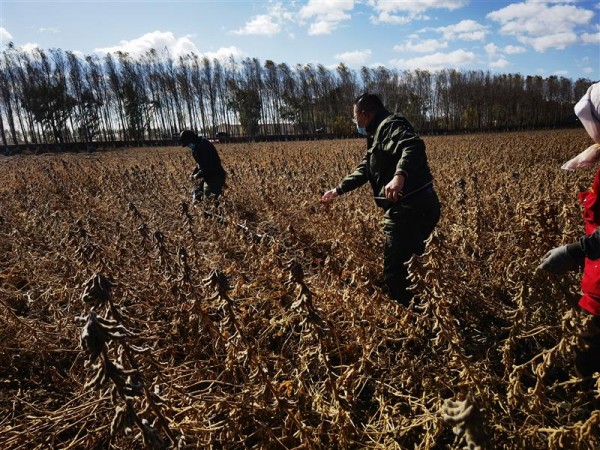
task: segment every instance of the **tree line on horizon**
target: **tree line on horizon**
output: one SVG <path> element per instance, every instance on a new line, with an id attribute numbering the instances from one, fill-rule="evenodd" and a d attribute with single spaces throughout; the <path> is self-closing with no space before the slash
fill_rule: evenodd
<path id="1" fill-rule="evenodd" d="M 351 119 L 352 106 L 359 95 L 365 92 L 377 93 L 390 111 L 401 113 L 423 134 L 547 128 L 574 124 L 573 106 L 594 81 L 582 78 L 575 80 L 553 75 L 548 77 L 516 74 L 496 74 L 480 70 L 461 71 L 450 69 L 433 72 L 422 70 L 401 71 L 384 67 L 362 67 L 358 72 L 341 63 L 333 70 L 321 64 L 298 64 L 293 66 L 268 60 L 263 64 L 256 58 L 246 58 L 241 61 L 212 59 L 192 53 L 174 59 L 166 50 L 162 52 L 153 49 L 138 57 L 122 52 L 104 56 L 92 55 L 82 57 L 73 52 L 58 49 L 26 51 L 9 43 L 0 57 L 0 132 L 3 145 L 86 143 L 121 141 L 135 142 L 168 140 L 184 129 L 192 129 L 206 136 L 239 136 L 254 139 L 259 136 L 306 135 L 322 134 L 351 137 L 356 131 Z"/>

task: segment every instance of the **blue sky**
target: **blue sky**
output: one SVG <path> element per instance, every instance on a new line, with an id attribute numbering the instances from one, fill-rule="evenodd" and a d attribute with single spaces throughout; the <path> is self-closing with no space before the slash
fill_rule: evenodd
<path id="1" fill-rule="evenodd" d="M 483 0 L 373 0 L 351 1 L 329 0 L 279 1 L 203 1 L 199 0 L 177 1 L 48 1 L 0 0 L 0 48 L 12 41 L 18 47 L 58 48 L 88 55 L 123 50 L 135 55 L 145 53 L 149 48 L 168 49 L 173 56 L 193 52 L 211 57 L 257 58 L 263 63 L 267 60 L 291 65 L 313 63 L 332 68 L 343 62 L 353 69 L 382 65 L 402 70 L 455 68 L 461 70 L 489 70 L 495 73 L 519 73 L 523 75 L 564 76 L 572 79 L 585 78 L 600 80 L 600 1 L 556 0 L 491 1 Z"/>

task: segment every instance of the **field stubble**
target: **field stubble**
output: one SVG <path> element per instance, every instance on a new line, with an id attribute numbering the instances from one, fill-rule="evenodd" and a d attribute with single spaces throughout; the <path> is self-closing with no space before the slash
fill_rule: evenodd
<path id="1" fill-rule="evenodd" d="M 4 448 L 164 448 L 405 448 L 436 449 L 478 445 L 489 449 L 599 448 L 600 381 L 576 378 L 572 357 L 585 316 L 573 304 L 578 298 L 578 273 L 556 278 L 535 270 L 543 254 L 552 247 L 575 240 L 584 231 L 576 193 L 592 184 L 593 171 L 563 172 L 560 165 L 590 144 L 583 130 L 425 137 L 443 216 L 424 254 L 409 263 L 418 301 L 408 309 L 394 303 L 381 292 L 382 241 L 381 218 L 367 187 L 339 199 L 329 209 L 318 204 L 321 192 L 332 187 L 362 159 L 364 142 L 360 140 L 221 145 L 219 151 L 230 178 L 221 205 L 196 208 L 190 203 L 192 158 L 183 148 L 149 148 L 107 153 L 22 156 L 0 159 L 0 447 Z"/>

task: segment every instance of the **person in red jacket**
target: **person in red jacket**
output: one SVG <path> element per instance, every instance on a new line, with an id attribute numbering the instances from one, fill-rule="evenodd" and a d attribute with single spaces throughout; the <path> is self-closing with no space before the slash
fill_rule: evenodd
<path id="1" fill-rule="evenodd" d="M 592 186 L 588 191 L 579 193 L 579 198 L 584 210 L 585 235 L 575 242 L 554 248 L 545 254 L 539 268 L 555 274 L 561 274 L 584 267 L 581 285 L 582 295 L 578 304 L 584 311 L 592 316 L 587 323 L 587 329 L 582 332 L 581 336 L 586 343 L 585 347 L 576 351 L 575 364 L 578 373 L 585 377 L 600 371 L 600 207 L 600 169 L 598 169 Z M 585 95 L 575 106 L 574 111 L 595 143 L 583 152 L 563 165 L 563 169 L 571 170 L 592 167 L 600 160 L 600 83 L 595 83 L 590 87 Z"/>

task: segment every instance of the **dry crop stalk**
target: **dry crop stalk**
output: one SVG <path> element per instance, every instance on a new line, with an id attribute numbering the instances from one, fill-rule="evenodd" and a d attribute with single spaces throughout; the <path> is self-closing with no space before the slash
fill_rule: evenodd
<path id="1" fill-rule="evenodd" d="M 208 277 L 203 280 L 204 285 L 214 290 L 214 298 L 220 299 L 227 314 L 226 324 L 233 329 L 233 333 L 226 342 L 233 342 L 233 353 L 240 352 L 245 355 L 244 366 L 248 368 L 250 372 L 249 378 L 251 379 L 258 377 L 264 388 L 264 393 L 269 396 L 275 399 L 277 409 L 287 416 L 296 427 L 302 436 L 305 444 L 309 449 L 315 449 L 313 444 L 314 439 L 298 418 L 292 404 L 280 396 L 278 390 L 273 386 L 273 382 L 269 376 L 269 369 L 263 362 L 257 351 L 251 345 L 243 332 L 235 315 L 234 303 L 227 293 L 229 286 L 226 276 L 221 272 L 217 270 L 212 270 Z"/>
<path id="2" fill-rule="evenodd" d="M 179 206 L 181 215 L 183 215 L 186 227 L 186 230 L 192 240 L 195 241 L 197 237 L 194 231 L 192 217 L 189 211 L 189 203 L 186 201 L 182 201 Z"/>
<path id="3" fill-rule="evenodd" d="M 119 312 L 116 319 L 98 316 L 96 309 L 108 304 L 110 311 L 116 311 L 116 306 L 112 303 L 111 294 L 113 283 L 101 274 L 95 274 L 85 283 L 82 301 L 92 306 L 87 316 L 82 318 L 86 322 L 81 334 L 81 347 L 89 353 L 88 361 L 97 372 L 84 387 L 98 389 L 108 381 L 112 382 L 111 398 L 116 407 L 115 415 L 111 424 L 111 436 L 135 423 L 139 429 L 144 443 L 148 448 L 159 449 L 166 447 L 163 440 L 153 426 L 136 412 L 134 406 L 134 399 L 143 395 L 144 399 L 159 425 L 172 443 L 176 443 L 176 438 L 170 429 L 167 421 L 159 407 L 165 401 L 156 394 L 151 393 L 144 381 L 143 374 L 133 355 L 150 352 L 150 348 L 139 348 L 126 342 L 127 338 L 137 336 L 120 323 L 123 317 Z M 113 362 L 108 353 L 108 342 L 115 342 L 132 369 L 126 369 L 118 362 Z M 121 400 L 125 406 L 120 406 L 117 399 Z M 100 356 L 100 362 L 94 364 Z"/>
<path id="4" fill-rule="evenodd" d="M 166 272 L 170 272 L 168 270 L 171 266 L 169 259 L 170 254 L 166 247 L 164 234 L 158 230 L 156 230 L 153 235 L 154 241 L 154 248 L 156 252 L 156 256 L 159 264 Z"/>
<path id="5" fill-rule="evenodd" d="M 356 429 L 347 413 L 351 408 L 348 400 L 343 397 L 338 388 L 339 384 L 344 382 L 344 378 L 337 380 L 336 375 L 329 360 L 329 351 L 327 343 L 328 334 L 335 336 L 335 334 L 320 316 L 312 301 L 313 295 L 304 280 L 304 272 L 300 263 L 292 259 L 285 265 L 289 272 L 289 279 L 288 283 L 296 283 L 299 289 L 295 302 L 291 305 L 291 309 L 300 311 L 303 317 L 301 325 L 306 323 L 311 331 L 316 334 L 319 346 L 318 355 L 325 369 L 327 377 L 327 382 L 334 399 L 339 406 L 339 416 L 342 420 L 340 424 L 342 429 Z M 346 435 L 344 433 L 338 436 L 341 440 L 341 444 L 345 446 L 348 444 Z M 340 365 L 343 357 L 339 355 Z M 351 372 L 349 372 L 345 375 L 349 376 Z"/>
<path id="6" fill-rule="evenodd" d="M 437 332 L 433 342 L 439 344 L 445 342 L 450 352 L 462 365 L 461 375 L 465 373 L 487 406 L 486 394 L 480 387 L 481 376 L 465 354 L 463 350 L 462 340 L 451 312 L 449 299 L 440 293 L 444 292 L 443 280 L 440 275 L 439 262 L 435 260 L 433 253 L 438 241 L 438 236 L 435 231 L 427 243 L 425 252 L 422 256 L 414 255 L 408 262 L 410 280 L 414 283 L 412 289 L 417 292 L 424 303 L 424 307 L 432 316 L 431 330 Z"/>
<path id="7" fill-rule="evenodd" d="M 150 235 L 149 228 L 145 221 L 143 217 L 136 206 L 132 202 L 128 202 L 128 211 L 139 224 L 137 229 L 142 238 L 142 242 L 148 245 L 150 242 Z"/>
<path id="8" fill-rule="evenodd" d="M 472 395 L 469 394 L 463 401 L 455 401 L 450 399 L 446 399 L 443 404 L 441 410 L 443 420 L 452 425 L 454 434 L 459 438 L 463 439 L 467 445 L 464 450 L 486 450 L 489 439 L 486 434 L 482 417 L 482 413 L 475 401 Z"/>

